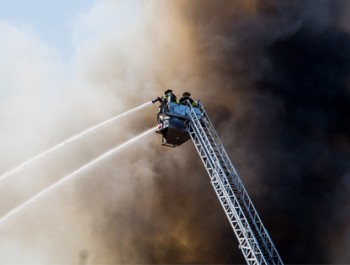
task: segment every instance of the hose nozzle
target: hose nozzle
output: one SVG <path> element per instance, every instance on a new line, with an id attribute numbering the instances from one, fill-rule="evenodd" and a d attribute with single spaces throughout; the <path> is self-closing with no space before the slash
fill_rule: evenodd
<path id="1" fill-rule="evenodd" d="M 152 100 L 152 102 L 153 104 L 157 102 L 157 101 L 162 102 L 163 101 L 161 97 L 158 97 Z"/>

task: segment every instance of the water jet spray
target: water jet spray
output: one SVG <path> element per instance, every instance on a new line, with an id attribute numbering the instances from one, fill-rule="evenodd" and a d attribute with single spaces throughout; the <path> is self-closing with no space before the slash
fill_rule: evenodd
<path id="1" fill-rule="evenodd" d="M 22 204 L 18 206 L 9 212 L 0 219 L 0 226 L 4 224 L 9 218 L 19 213 L 27 207 L 39 200 L 50 192 L 56 189 L 83 172 L 96 165 L 103 160 L 115 154 L 120 151 L 125 147 L 129 145 L 134 143 L 140 139 L 155 131 L 156 127 L 154 127 L 142 133 L 110 150 L 106 152 L 102 155 L 86 164 L 63 178 L 47 188 L 42 191 L 33 197 Z"/>
<path id="2" fill-rule="evenodd" d="M 62 148 L 67 144 L 71 143 L 80 139 L 86 135 L 102 127 L 112 123 L 118 119 L 126 116 L 134 112 L 142 109 L 152 104 L 152 102 L 151 101 L 140 105 L 134 108 L 102 122 L 79 133 L 54 146 L 49 149 L 38 154 L 26 161 L 21 164 L 15 168 L 0 176 L 0 183 L 11 176 L 17 173 L 48 155 Z"/>

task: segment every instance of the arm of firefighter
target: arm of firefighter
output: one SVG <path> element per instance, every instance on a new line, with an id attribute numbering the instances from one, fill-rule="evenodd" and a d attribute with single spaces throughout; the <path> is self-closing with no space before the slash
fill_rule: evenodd
<path id="1" fill-rule="evenodd" d="M 163 101 L 164 100 L 160 97 L 158 97 L 152 100 L 152 102 L 153 104 L 157 102 L 158 100 L 161 104 Z"/>

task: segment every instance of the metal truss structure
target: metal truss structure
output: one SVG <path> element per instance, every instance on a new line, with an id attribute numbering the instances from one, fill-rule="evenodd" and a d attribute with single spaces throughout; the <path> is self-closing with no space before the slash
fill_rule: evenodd
<path id="1" fill-rule="evenodd" d="M 199 108 L 201 115 L 195 112 L 191 105 L 190 110 L 189 119 L 186 123 L 190 136 L 209 175 L 211 183 L 239 242 L 239 247 L 243 254 L 247 264 L 274 264 L 279 265 L 283 263 L 250 198 L 234 166 L 230 160 L 218 135 L 209 117 L 202 104 L 199 101 L 196 108 Z"/>

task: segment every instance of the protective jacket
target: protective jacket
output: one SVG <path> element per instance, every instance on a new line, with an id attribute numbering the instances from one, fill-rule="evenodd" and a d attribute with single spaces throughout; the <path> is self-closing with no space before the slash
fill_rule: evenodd
<path id="1" fill-rule="evenodd" d="M 171 102 L 173 102 L 177 103 L 177 98 L 174 94 L 170 92 L 169 94 L 168 92 L 166 96 L 165 94 L 164 100 L 167 102 L 169 102 L 170 97 L 171 98 Z"/>
<path id="2" fill-rule="evenodd" d="M 194 103 L 193 99 L 187 96 L 188 97 L 182 97 L 179 102 L 179 103 L 184 105 L 189 104 L 187 102 L 189 101 L 191 105 L 194 105 Z"/>

